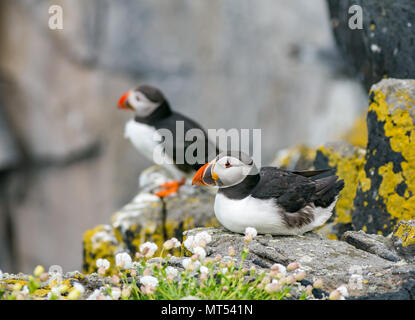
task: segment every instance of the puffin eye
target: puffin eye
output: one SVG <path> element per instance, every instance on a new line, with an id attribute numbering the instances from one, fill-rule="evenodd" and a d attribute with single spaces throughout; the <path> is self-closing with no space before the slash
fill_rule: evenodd
<path id="1" fill-rule="evenodd" d="M 229 161 L 229 159 L 225 164 L 226 169 L 227 168 L 231 167 L 231 165 Z"/>

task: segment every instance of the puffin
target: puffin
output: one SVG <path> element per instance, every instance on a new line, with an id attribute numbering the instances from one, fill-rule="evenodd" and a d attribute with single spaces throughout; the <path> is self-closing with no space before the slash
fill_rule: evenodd
<path id="1" fill-rule="evenodd" d="M 127 122 L 125 126 L 124 137 L 130 140 L 133 145 L 139 152 L 150 160 L 159 164 L 161 163 L 171 174 L 174 180 L 168 181 L 159 187 L 162 189 L 155 194 L 160 197 L 165 197 L 178 191 L 179 187 L 186 182 L 186 178 L 190 178 L 210 159 L 220 153 L 215 146 L 208 138 L 206 131 L 195 121 L 179 113 L 172 110 L 168 101 L 159 89 L 149 85 L 144 84 L 123 94 L 118 102 L 118 108 L 122 110 L 130 111 L 134 113 L 134 117 Z M 171 142 L 160 134 L 164 132 L 171 133 L 172 137 Z M 185 140 L 186 133 L 192 133 L 193 140 L 189 141 Z M 179 136 L 180 128 L 183 128 L 183 137 Z M 199 150 L 204 151 L 200 157 L 197 152 Z M 191 153 L 190 160 L 188 160 L 187 153 Z M 157 147 L 160 152 L 155 152 Z M 160 143 L 164 141 L 164 145 Z"/>
<path id="2" fill-rule="evenodd" d="M 328 169 L 308 171 L 290 171 L 275 167 L 262 167 L 258 169 L 251 157 L 241 151 L 227 151 L 220 154 L 197 171 L 192 181 L 192 185 L 206 185 L 219 187 L 215 198 L 214 209 L 217 220 L 227 229 L 236 233 L 243 233 L 248 226 L 256 229 L 258 233 L 276 235 L 300 235 L 323 225 L 331 216 L 340 192 L 344 187 L 344 180 L 333 174 L 333 169 Z"/>

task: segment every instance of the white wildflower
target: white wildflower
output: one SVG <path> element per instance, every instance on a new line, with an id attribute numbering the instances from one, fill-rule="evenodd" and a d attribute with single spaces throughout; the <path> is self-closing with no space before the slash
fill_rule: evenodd
<path id="1" fill-rule="evenodd" d="M 179 242 L 177 238 L 172 238 L 168 240 L 163 244 L 164 249 L 169 250 L 173 248 L 179 248 L 181 245 L 180 240 Z"/>
<path id="2" fill-rule="evenodd" d="M 167 272 L 165 273 L 169 276 L 170 275 L 172 277 L 176 277 L 178 274 L 178 270 L 175 268 L 171 266 L 168 266 L 165 271 Z"/>
<path id="3" fill-rule="evenodd" d="M 116 266 L 123 269 L 128 269 L 132 267 L 132 260 L 129 254 L 124 252 L 122 253 L 120 253 L 116 254 L 115 258 L 116 262 Z"/>
<path id="4" fill-rule="evenodd" d="M 140 282 L 145 286 L 149 286 L 154 288 L 157 287 L 158 283 L 158 279 L 152 276 L 143 276 L 142 278 L 141 276 Z"/>
<path id="5" fill-rule="evenodd" d="M 111 290 L 111 296 L 114 300 L 118 300 L 119 299 L 121 295 L 121 291 L 120 288 L 114 287 L 112 287 Z"/>
<path id="6" fill-rule="evenodd" d="M 224 274 L 228 273 L 228 269 L 226 266 L 225 268 L 221 268 L 223 269 L 221 270 L 223 274 Z"/>
<path id="7" fill-rule="evenodd" d="M 85 290 L 84 286 L 77 282 L 76 281 L 73 285 L 74 289 L 78 291 L 81 295 L 85 292 Z"/>
<path id="8" fill-rule="evenodd" d="M 22 290 L 22 293 L 25 294 L 29 294 L 29 289 L 27 285 L 25 285 Z"/>
<path id="9" fill-rule="evenodd" d="M 272 264 L 271 270 L 272 270 L 276 271 L 280 273 L 284 276 L 286 275 L 286 270 L 285 266 L 284 266 L 280 264 L 274 264 L 273 266 Z"/>
<path id="10" fill-rule="evenodd" d="M 195 271 L 199 270 L 200 266 L 200 262 L 198 261 L 194 261 L 190 258 L 187 258 L 183 260 L 182 263 L 183 266 L 186 270 Z"/>
<path id="11" fill-rule="evenodd" d="M 86 300 L 110 300 L 112 299 L 108 296 L 102 293 L 100 289 L 96 289 Z"/>
<path id="12" fill-rule="evenodd" d="M 197 247 L 195 248 L 194 249 L 194 254 L 197 254 L 201 260 L 204 260 L 206 257 L 206 253 L 205 249 L 204 249 L 201 247 Z"/>
<path id="13" fill-rule="evenodd" d="M 179 248 L 181 246 L 181 242 L 177 239 L 175 238 L 170 239 L 172 240 L 174 244 L 174 248 Z"/>
<path id="14" fill-rule="evenodd" d="M 349 295 L 349 293 L 347 287 L 344 285 L 342 285 L 335 290 L 337 290 L 341 293 L 342 297 L 348 297 Z"/>
<path id="15" fill-rule="evenodd" d="M 195 235 L 195 241 L 199 246 L 203 246 L 203 244 L 205 245 L 211 242 L 212 240 L 212 238 L 207 231 L 203 231 L 198 233 Z"/>
<path id="16" fill-rule="evenodd" d="M 141 244 L 139 248 L 141 254 L 142 253 L 145 257 L 149 258 L 152 257 L 158 248 L 158 246 L 154 243 L 150 242 L 146 242 L 142 244 Z"/>
<path id="17" fill-rule="evenodd" d="M 252 237 L 252 239 L 256 237 L 257 235 L 257 230 L 255 228 L 251 227 L 247 227 L 245 230 L 245 235 L 248 236 Z"/>
<path id="18" fill-rule="evenodd" d="M 96 264 L 97 268 L 101 268 L 105 270 L 109 269 L 110 265 L 110 262 L 106 259 L 99 258 L 101 259 L 97 259 Z"/>
<path id="19" fill-rule="evenodd" d="M 207 273 L 205 274 L 209 273 L 209 271 L 208 267 L 204 266 L 201 266 L 200 269 L 201 274 L 202 273 Z"/>
<path id="20" fill-rule="evenodd" d="M 192 264 L 192 260 L 189 258 L 185 258 L 184 260 L 183 258 L 182 264 L 185 270 L 186 268 L 187 270 L 187 268 L 190 264 L 191 262 Z"/>
<path id="21" fill-rule="evenodd" d="M 197 246 L 195 241 L 195 237 L 194 236 L 191 236 L 187 237 L 185 241 L 183 243 L 186 248 L 190 251 L 193 252 L 193 249 Z"/>

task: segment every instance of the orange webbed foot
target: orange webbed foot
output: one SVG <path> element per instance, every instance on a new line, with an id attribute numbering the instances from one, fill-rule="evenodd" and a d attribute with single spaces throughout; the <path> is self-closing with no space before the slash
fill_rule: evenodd
<path id="1" fill-rule="evenodd" d="M 177 190 L 178 192 L 180 186 L 182 186 L 185 182 L 186 181 L 184 177 L 182 180 L 178 181 L 169 181 L 165 183 L 160 186 L 161 190 L 155 193 L 155 195 L 159 196 L 161 198 L 167 197 L 169 195 L 177 193 Z"/>

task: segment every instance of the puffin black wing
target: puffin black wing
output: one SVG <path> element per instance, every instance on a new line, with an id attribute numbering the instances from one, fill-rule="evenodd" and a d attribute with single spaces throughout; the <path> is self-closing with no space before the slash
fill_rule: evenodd
<path id="1" fill-rule="evenodd" d="M 252 197 L 260 199 L 275 199 L 276 203 L 283 208 L 286 212 L 293 213 L 299 211 L 307 205 L 313 203 L 317 206 L 328 207 L 335 199 L 335 197 L 344 186 L 344 180 L 337 181 L 338 177 L 333 175 L 325 178 L 313 180 L 303 174 L 279 169 L 275 167 L 263 167 L 260 171 L 260 181 L 252 192 Z M 317 175 L 317 173 L 310 175 L 312 176 Z M 319 172 L 319 174 L 324 172 Z"/>
<path id="2" fill-rule="evenodd" d="M 170 130 L 173 136 L 173 145 L 165 150 L 169 156 L 173 159 L 174 163 L 178 169 L 187 173 L 193 170 L 197 170 L 219 153 L 218 149 L 213 146 L 212 142 L 209 141 L 206 131 L 195 121 L 177 112 L 172 112 L 170 116 L 159 120 L 155 124 L 156 129 L 166 129 Z M 194 163 L 189 163 L 186 159 L 186 154 L 188 153 L 192 154 L 196 162 Z M 204 154 L 198 155 L 196 152 L 204 150 Z M 176 136 L 180 135 L 183 134 L 183 137 L 176 138 Z M 183 128 L 183 132 L 181 133 L 177 131 Z M 210 150 L 212 154 L 208 154 Z M 212 152 L 213 149 L 214 155 Z"/>

